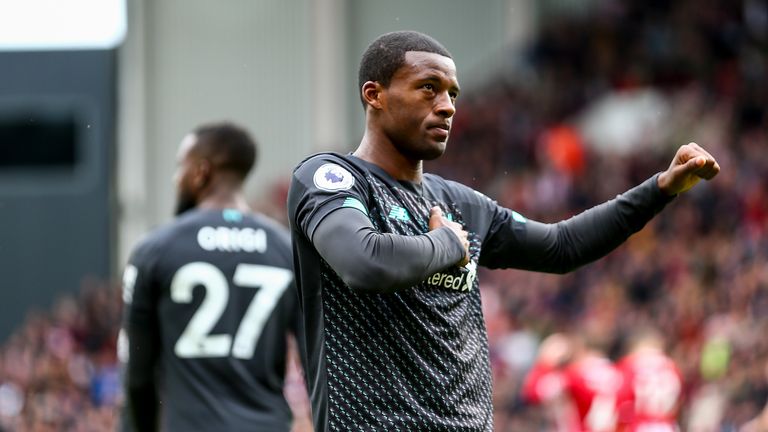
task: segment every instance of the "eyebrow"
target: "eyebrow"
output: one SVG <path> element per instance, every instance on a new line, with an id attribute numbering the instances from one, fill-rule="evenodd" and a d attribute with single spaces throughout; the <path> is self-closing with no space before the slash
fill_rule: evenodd
<path id="1" fill-rule="evenodd" d="M 433 73 L 428 73 L 430 74 L 418 79 L 419 82 L 428 82 L 426 81 L 433 82 L 442 83 L 443 79 L 440 75 Z M 460 93 L 461 89 L 458 83 L 452 82 L 449 88 L 456 91 L 458 93 Z"/>

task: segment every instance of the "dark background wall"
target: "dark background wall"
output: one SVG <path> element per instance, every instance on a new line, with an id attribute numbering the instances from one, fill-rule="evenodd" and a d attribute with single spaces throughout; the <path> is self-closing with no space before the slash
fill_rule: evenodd
<path id="1" fill-rule="evenodd" d="M 92 51 L 0 52 L 0 308 L 0 342 L 20 324 L 29 310 L 47 308 L 64 293 L 77 293 L 85 277 L 107 278 L 110 272 L 113 231 L 112 203 L 113 175 L 111 170 L 115 131 L 115 53 L 109 49 Z"/>

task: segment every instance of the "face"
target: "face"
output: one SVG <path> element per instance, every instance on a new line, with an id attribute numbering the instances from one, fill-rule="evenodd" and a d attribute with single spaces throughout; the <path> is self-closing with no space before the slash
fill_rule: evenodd
<path id="1" fill-rule="evenodd" d="M 176 192 L 176 198 L 175 215 L 179 215 L 197 206 L 197 201 L 196 170 L 197 161 L 194 157 L 192 150 L 198 140 L 194 134 L 189 134 L 181 142 L 177 156 L 177 167 L 174 176 L 174 180 Z"/>
<path id="2" fill-rule="evenodd" d="M 455 109 L 455 104 L 459 91 L 455 65 L 452 59 L 434 53 L 410 51 L 405 54 L 405 63 L 394 74 L 389 86 L 381 90 L 381 109 L 379 118 L 381 128 L 399 152 L 413 160 L 430 160 L 439 157 L 445 150 Z"/>

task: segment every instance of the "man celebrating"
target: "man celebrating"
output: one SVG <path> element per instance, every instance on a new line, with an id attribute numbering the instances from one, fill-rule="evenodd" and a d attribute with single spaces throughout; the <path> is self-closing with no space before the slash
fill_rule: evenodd
<path id="1" fill-rule="evenodd" d="M 529 403 L 547 405 L 559 432 L 613 432 L 617 430 L 619 418 L 619 395 L 624 385 L 624 380 L 621 373 L 604 353 L 603 342 L 599 338 L 589 334 L 589 329 L 581 329 L 578 334 L 568 335 L 557 333 L 550 335 L 541 343 L 537 360 L 527 375 L 521 390 L 522 397 Z"/>
<path id="2" fill-rule="evenodd" d="M 547 224 L 531 221 L 467 187 L 423 172 L 422 161 L 438 158 L 445 150 L 460 89 L 451 54 L 433 38 L 417 32 L 396 32 L 380 36 L 367 49 L 360 64 L 359 87 L 366 116 L 366 131 L 358 148 L 351 155 L 318 154 L 302 162 L 294 171 L 288 201 L 296 273 L 307 333 L 307 370 L 315 430 L 410 430 L 493 431 L 489 354 L 475 267 L 516 268 L 559 273 L 569 271 L 605 255 L 646 224 L 675 195 L 693 186 L 701 178 L 712 178 L 720 170 L 713 157 L 694 143 L 680 147 L 669 169 L 620 196 L 564 222 Z"/>
<path id="3" fill-rule="evenodd" d="M 300 330 L 300 315 L 292 272 L 290 245 L 286 229 L 265 217 L 251 212 L 243 196 L 242 185 L 255 161 L 256 145 L 245 131 L 235 125 L 224 123 L 201 126 L 183 140 L 179 150 L 179 166 L 175 177 L 177 193 L 177 219 L 171 224 L 154 232 L 135 249 L 124 275 L 125 329 L 123 340 L 129 344 L 120 359 L 127 364 L 125 382 L 129 423 L 135 431 L 235 431 L 252 430 L 289 431 L 291 427 L 291 412 L 283 394 L 288 334 Z"/>
<path id="4" fill-rule="evenodd" d="M 649 326 L 644 326 L 635 329 L 631 337 L 627 352 L 617 365 L 625 378 L 620 396 L 620 422 L 622 431 L 635 432 L 651 431 L 658 432 L 674 432 L 678 430 L 677 419 L 682 403 L 683 391 L 682 374 L 673 360 L 664 352 L 664 338 L 658 330 Z"/>

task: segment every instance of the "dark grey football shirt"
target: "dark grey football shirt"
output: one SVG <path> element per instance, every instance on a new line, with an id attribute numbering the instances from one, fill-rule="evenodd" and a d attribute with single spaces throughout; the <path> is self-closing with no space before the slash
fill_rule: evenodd
<path id="1" fill-rule="evenodd" d="M 172 224 L 154 232 L 135 249 L 124 275 L 125 329 L 127 344 L 126 391 L 134 429 L 173 431 L 289 431 L 292 421 L 290 409 L 282 394 L 286 363 L 287 336 L 300 330 L 300 315 L 292 270 L 290 246 L 287 230 L 264 217 L 226 210 L 194 210 L 182 215 Z"/>
<path id="2" fill-rule="evenodd" d="M 527 219 L 463 185 L 426 173 L 421 184 L 396 181 L 380 168 L 352 156 L 329 153 L 312 156 L 300 164 L 294 172 L 288 199 L 297 283 L 307 331 L 307 373 L 316 431 L 364 430 L 369 431 L 492 431 L 491 378 L 487 340 L 476 271 L 478 264 L 493 268 L 510 267 L 562 273 L 602 256 L 639 229 L 670 200 L 659 191 L 655 177 L 611 201 L 558 224 L 544 224 Z M 441 260 L 421 262 L 418 252 L 427 249 L 458 262 L 462 252 L 441 233 L 428 232 L 429 211 L 439 205 L 446 217 L 463 225 L 469 233 L 471 262 L 460 268 Z M 393 241 L 392 235 L 414 237 L 417 241 L 406 243 Z M 407 287 L 401 285 L 415 274 L 425 278 Z M 372 274 L 368 285 L 360 275 Z"/>

